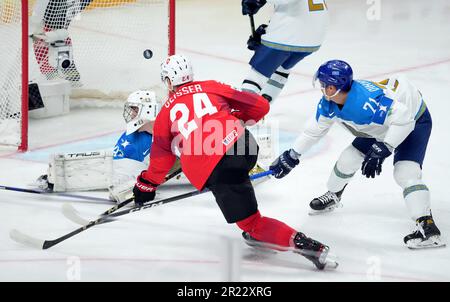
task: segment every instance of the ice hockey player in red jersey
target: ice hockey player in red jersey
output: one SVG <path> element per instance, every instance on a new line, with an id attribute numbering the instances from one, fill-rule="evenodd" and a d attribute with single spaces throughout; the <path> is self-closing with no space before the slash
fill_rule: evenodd
<path id="1" fill-rule="evenodd" d="M 260 243 L 293 249 L 310 260 L 321 270 L 326 266 L 329 247 L 304 235 L 280 221 L 260 215 L 253 187 L 248 173 L 255 165 L 258 154 L 258 147 L 254 138 L 245 127 L 244 123 L 257 123 L 269 110 L 269 104 L 266 99 L 256 94 L 236 90 L 227 85 L 214 81 L 194 81 L 191 63 L 183 56 L 174 54 L 161 64 L 161 78 L 172 94 L 164 104 L 155 121 L 153 141 L 149 168 L 138 176 L 134 189 L 135 202 L 138 206 L 154 199 L 156 190 L 175 161 L 176 153 L 180 155 L 182 170 L 193 185 L 199 190 L 206 188 L 211 190 L 227 222 L 236 224 L 243 232 L 244 239 L 249 243 Z"/>

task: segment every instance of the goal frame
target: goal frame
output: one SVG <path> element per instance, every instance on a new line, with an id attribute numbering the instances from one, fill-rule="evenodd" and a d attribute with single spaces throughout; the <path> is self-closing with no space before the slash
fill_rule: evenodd
<path id="1" fill-rule="evenodd" d="M 22 59 L 21 66 L 21 128 L 20 138 L 21 142 L 18 148 L 18 152 L 26 152 L 29 146 L 28 135 L 29 124 L 28 121 L 28 101 L 29 97 L 28 93 L 29 73 L 29 32 L 28 34 L 29 26 L 29 0 L 21 0 L 21 15 L 22 21 L 21 32 L 21 55 Z M 169 20 L 168 25 L 168 55 L 172 55 L 175 54 L 175 28 L 176 0 L 168 0 L 168 16 Z"/>

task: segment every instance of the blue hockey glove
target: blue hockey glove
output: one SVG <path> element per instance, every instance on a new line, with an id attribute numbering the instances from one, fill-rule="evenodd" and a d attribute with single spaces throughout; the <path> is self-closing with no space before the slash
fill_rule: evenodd
<path id="1" fill-rule="evenodd" d="M 392 153 L 384 143 L 379 142 L 375 142 L 365 156 L 364 160 L 361 168 L 363 176 L 364 175 L 368 178 L 375 178 L 375 175 L 379 175 L 382 171 L 382 165 L 385 159 L 391 155 Z"/>
<path id="2" fill-rule="evenodd" d="M 247 42 L 247 48 L 254 51 L 260 44 L 261 46 L 261 36 L 266 33 L 267 24 L 262 24 L 256 29 L 254 34 L 250 36 Z"/>
<path id="3" fill-rule="evenodd" d="M 242 0 L 242 14 L 245 15 L 253 15 L 257 13 L 261 7 L 265 5 L 266 4 L 266 0 Z"/>
<path id="4" fill-rule="evenodd" d="M 140 175 L 137 177 L 137 181 L 133 189 L 135 205 L 140 206 L 141 206 L 146 202 L 154 200 L 156 193 L 157 185 L 154 184 L 142 177 L 142 173 L 146 171 L 142 171 Z"/>
<path id="5" fill-rule="evenodd" d="M 269 169 L 273 171 L 273 175 L 277 178 L 282 178 L 288 174 L 293 168 L 299 164 L 299 160 L 297 158 L 293 158 L 290 153 L 291 153 L 291 150 L 287 150 L 277 158 L 272 164 Z"/>

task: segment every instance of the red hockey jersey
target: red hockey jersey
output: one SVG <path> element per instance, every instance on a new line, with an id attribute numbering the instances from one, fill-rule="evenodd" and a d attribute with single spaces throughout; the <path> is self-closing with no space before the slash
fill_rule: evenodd
<path id="1" fill-rule="evenodd" d="M 161 184 L 176 159 L 175 154 L 179 155 L 183 172 L 189 180 L 197 189 L 202 190 L 211 173 L 223 156 L 233 145 L 244 132 L 244 127 L 241 121 L 245 122 L 258 121 L 269 111 L 269 102 L 259 95 L 234 89 L 227 85 L 214 81 L 189 82 L 179 87 L 164 104 L 155 121 L 153 135 L 153 142 L 150 157 L 150 164 L 148 170 L 142 174 L 144 178 L 155 184 Z"/>

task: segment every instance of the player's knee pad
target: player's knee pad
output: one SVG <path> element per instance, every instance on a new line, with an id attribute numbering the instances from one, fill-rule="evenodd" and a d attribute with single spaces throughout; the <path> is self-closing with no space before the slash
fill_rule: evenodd
<path id="1" fill-rule="evenodd" d="M 394 166 L 394 178 L 397 184 L 403 189 L 416 185 L 423 184 L 422 179 L 422 171 L 419 164 L 415 162 L 411 161 L 398 161 Z"/>
<path id="2" fill-rule="evenodd" d="M 280 67 L 279 66 L 273 75 L 272 75 L 271 79 L 275 79 L 279 82 L 285 84 L 287 81 L 291 71 L 291 69 L 286 69 L 281 66 Z"/>
<path id="3" fill-rule="evenodd" d="M 354 146 L 350 145 L 342 152 L 336 164 L 334 169 L 337 175 L 343 174 L 343 175 L 351 177 L 360 167 L 364 158 L 363 154 L 358 150 Z"/>
<path id="4" fill-rule="evenodd" d="M 264 85 L 261 91 L 261 95 L 266 98 L 270 102 L 274 101 L 279 95 L 287 82 L 290 72 L 291 71 L 280 66 L 277 69 L 271 76 L 268 80 Z"/>
<path id="5" fill-rule="evenodd" d="M 338 192 L 342 190 L 345 186 L 351 179 L 359 168 L 364 158 L 361 152 L 351 145 L 342 152 L 331 173 L 328 181 L 327 186 L 328 190 L 332 192 Z"/>
<path id="6" fill-rule="evenodd" d="M 252 232 L 255 228 L 258 223 L 262 217 L 259 211 L 257 211 L 257 212 L 244 219 L 237 222 L 236 223 L 239 228 L 245 232 Z"/>
<path id="7" fill-rule="evenodd" d="M 268 79 L 267 77 L 257 71 L 253 68 L 252 67 L 250 71 L 244 80 L 241 86 L 241 90 L 244 91 L 255 93 L 259 94 L 264 86 Z"/>
<path id="8" fill-rule="evenodd" d="M 394 166 L 394 178 L 397 183 L 403 190 L 403 196 L 412 219 L 415 220 L 420 217 L 430 215 L 430 195 L 429 190 L 422 180 L 422 172 L 419 164 L 412 161 L 399 161 Z"/>

